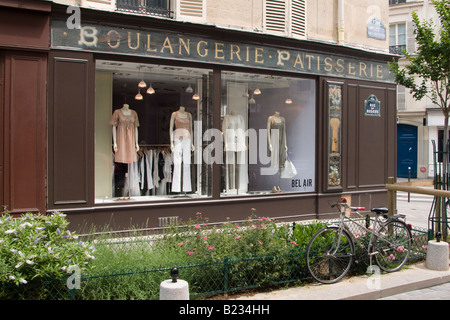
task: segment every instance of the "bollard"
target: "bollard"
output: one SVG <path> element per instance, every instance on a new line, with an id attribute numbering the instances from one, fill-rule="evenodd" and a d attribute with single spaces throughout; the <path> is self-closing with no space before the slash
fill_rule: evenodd
<path id="1" fill-rule="evenodd" d="M 166 280 L 160 283 L 160 300 L 189 300 L 189 287 L 187 282 L 183 280 L 178 280 L 179 273 L 177 268 L 173 268 L 171 271 L 171 280 Z"/>
<path id="2" fill-rule="evenodd" d="M 429 269 L 439 271 L 445 271 L 449 269 L 449 246 L 447 242 L 440 242 L 441 237 L 440 233 L 436 233 L 436 240 L 432 240 L 428 242 L 427 254 L 426 261 L 426 267 Z"/>

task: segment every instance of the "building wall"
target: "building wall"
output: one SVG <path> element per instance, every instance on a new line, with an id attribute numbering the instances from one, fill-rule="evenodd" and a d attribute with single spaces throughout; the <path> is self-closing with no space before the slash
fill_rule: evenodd
<path id="1" fill-rule="evenodd" d="M 398 91 L 398 123 L 412 125 L 418 127 L 418 157 L 417 170 L 418 178 L 424 178 L 433 177 L 434 172 L 433 163 L 433 155 L 432 140 L 437 141 L 437 133 L 443 121 L 436 121 L 439 116 L 439 112 L 433 111 L 430 119 L 428 109 L 432 109 L 437 107 L 427 98 L 417 101 L 410 92 L 406 88 L 399 86 Z M 412 13 L 416 11 L 421 21 L 427 20 L 438 21 L 438 17 L 433 5 L 430 1 L 407 1 L 404 3 L 389 6 L 389 24 L 392 25 L 406 23 L 406 50 L 413 55 L 416 48 L 416 44 L 414 32 L 414 24 L 412 18 Z M 400 57 L 399 62 L 401 67 L 407 66 L 408 61 L 404 58 Z M 437 31 L 438 26 L 435 22 L 436 30 Z"/>
<path id="2" fill-rule="evenodd" d="M 387 1 L 381 0 L 326 0 L 322 1 L 304 0 L 306 4 L 306 34 L 304 38 L 320 41 L 335 43 L 340 42 L 338 38 L 339 21 L 342 20 L 342 45 L 366 49 L 372 51 L 388 51 L 388 27 L 389 5 Z M 265 12 L 268 1 L 264 0 L 203 0 L 203 13 L 199 13 L 202 1 L 197 2 L 196 13 L 190 16 L 180 13 L 179 7 L 184 0 L 171 0 L 171 6 L 175 14 L 174 20 L 215 25 L 221 28 L 227 28 L 252 32 L 274 34 L 282 36 L 291 36 L 289 30 L 284 34 L 267 29 Z M 116 0 L 104 0 L 100 1 L 88 0 L 56 0 L 52 2 L 68 5 L 76 5 L 88 8 L 115 12 Z M 374 18 L 379 18 L 386 28 L 386 40 L 373 39 L 367 36 L 367 24 Z M 290 20 L 291 0 L 286 0 L 286 16 L 282 20 Z M 343 10 L 340 15 L 339 7 L 341 2 Z"/>
<path id="3" fill-rule="evenodd" d="M 0 3 L 0 133 L 0 205 L 5 205 L 10 212 L 17 213 L 26 211 L 35 212 L 45 212 L 46 164 L 46 109 L 47 55 L 49 48 L 49 15 L 50 7 L 49 3 L 42 2 L 9 0 Z"/>
<path id="4" fill-rule="evenodd" d="M 342 20 L 343 36 L 343 45 L 364 48 L 370 50 L 383 51 L 387 51 L 388 47 L 388 18 L 389 6 L 387 1 L 381 0 L 372 1 L 368 0 L 353 1 L 343 0 L 343 13 L 339 13 L 339 0 L 333 0 L 315 1 L 311 0 L 308 3 L 308 38 L 323 41 L 338 43 L 338 30 L 339 20 Z M 367 26 L 372 18 L 379 18 L 385 26 L 386 30 L 386 39 L 382 40 L 372 39 L 367 36 Z"/>

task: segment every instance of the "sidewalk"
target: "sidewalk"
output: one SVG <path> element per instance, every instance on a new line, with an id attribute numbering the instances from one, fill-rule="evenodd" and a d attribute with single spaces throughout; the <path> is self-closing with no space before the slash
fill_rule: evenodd
<path id="1" fill-rule="evenodd" d="M 273 291 L 266 293 L 259 293 L 252 295 L 244 296 L 239 296 L 234 300 L 375 300 L 406 292 L 425 288 L 450 282 L 450 270 L 446 271 L 437 271 L 426 269 L 424 262 L 419 264 L 407 266 L 400 271 L 392 273 L 381 274 L 378 280 L 375 276 L 366 275 L 348 278 L 341 281 L 335 284 L 326 285 L 317 283 L 306 286 Z"/>
<path id="2" fill-rule="evenodd" d="M 316 283 L 302 287 L 291 288 L 282 290 L 276 290 L 266 293 L 259 293 L 251 295 L 242 295 L 233 299 L 236 300 L 374 300 L 422 289 L 444 284 L 450 282 L 450 270 L 446 271 L 435 271 L 426 268 L 424 261 L 417 264 L 405 266 L 402 270 L 392 273 L 383 273 L 379 277 L 368 274 L 355 277 L 347 278 L 335 284 L 327 285 Z M 410 202 L 408 202 L 407 193 L 397 192 L 397 205 L 398 213 L 406 214 L 406 221 L 414 226 L 428 229 L 428 217 L 433 200 L 432 196 L 413 194 L 410 195 Z M 445 288 L 445 296 L 450 300 L 450 286 Z M 414 293 L 420 295 L 420 292 Z"/>

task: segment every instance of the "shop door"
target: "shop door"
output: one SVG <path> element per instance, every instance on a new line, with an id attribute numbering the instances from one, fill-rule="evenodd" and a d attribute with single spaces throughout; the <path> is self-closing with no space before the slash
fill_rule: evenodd
<path id="1" fill-rule="evenodd" d="M 417 127 L 415 126 L 404 124 L 398 124 L 397 127 L 397 176 L 407 178 L 409 173 L 409 167 L 411 171 L 411 178 L 417 178 L 417 155 L 418 133 Z"/>

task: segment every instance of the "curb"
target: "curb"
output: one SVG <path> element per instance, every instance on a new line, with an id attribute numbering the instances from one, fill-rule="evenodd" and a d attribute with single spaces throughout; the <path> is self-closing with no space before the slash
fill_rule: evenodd
<path id="1" fill-rule="evenodd" d="M 326 285 L 317 283 L 306 286 L 286 289 L 273 291 L 268 293 L 260 293 L 248 296 L 240 296 L 234 300 L 374 300 L 406 292 L 425 288 L 450 282 L 450 270 L 446 271 L 438 271 L 430 270 L 425 267 L 425 262 L 413 265 L 408 265 L 403 270 L 392 273 L 385 273 L 380 276 L 378 285 L 373 289 L 369 288 L 373 285 L 372 276 L 366 275 L 348 278 L 341 281 L 335 284 Z"/>

